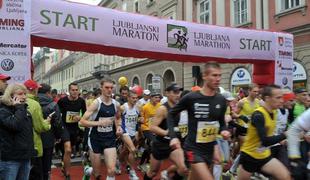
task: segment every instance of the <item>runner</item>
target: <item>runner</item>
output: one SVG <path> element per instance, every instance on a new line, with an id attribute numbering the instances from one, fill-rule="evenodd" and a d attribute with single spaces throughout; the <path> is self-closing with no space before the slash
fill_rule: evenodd
<path id="1" fill-rule="evenodd" d="M 237 104 L 237 112 L 232 113 L 234 118 L 237 118 L 237 123 L 239 124 L 234 127 L 237 127 L 236 130 L 235 134 L 238 142 L 236 146 L 234 146 L 234 152 L 237 156 L 234 161 L 232 166 L 229 171 L 231 173 L 234 175 L 237 173 L 237 168 L 239 164 L 240 156 L 239 152 L 242 145 L 244 141 L 248 126 L 248 122 L 250 121 L 252 115 L 256 108 L 260 107 L 263 103 L 262 101 L 261 101 L 257 98 L 259 94 L 259 86 L 255 84 L 253 84 L 249 86 L 249 95 L 246 97 L 240 100 Z"/>
<path id="2" fill-rule="evenodd" d="M 78 85 L 74 83 L 70 83 L 69 86 L 69 96 L 64 97 L 62 98 L 58 101 L 58 105 L 62 115 L 62 120 L 64 124 L 65 129 L 61 139 L 63 144 L 64 142 L 63 163 L 63 172 L 67 179 L 70 179 L 69 169 L 71 165 L 70 166 L 72 147 L 75 147 L 76 142 L 79 131 L 80 130 L 78 124 L 81 118 L 81 114 L 84 114 L 86 110 L 86 105 L 84 100 L 80 97 L 79 96 L 79 90 Z"/>
<path id="3" fill-rule="evenodd" d="M 157 110 L 160 106 L 160 99 L 161 95 L 159 93 L 153 92 L 152 91 L 150 102 L 149 102 L 142 107 L 141 115 L 143 119 L 143 123 L 141 125 L 141 129 L 146 142 L 146 146 L 141 158 L 139 168 L 143 170 L 146 170 L 147 168 L 147 163 L 149 162 L 150 156 L 151 141 L 153 140 L 153 135 L 151 131 L 150 133 L 150 127 L 152 123 Z"/>
<path id="4" fill-rule="evenodd" d="M 88 109 L 82 118 L 80 122 L 82 126 L 86 127 L 90 127 L 88 142 L 88 144 L 90 151 L 90 157 L 93 169 L 93 174 L 97 180 L 101 179 L 101 153 L 103 153 L 105 162 L 107 169 L 107 180 L 115 180 L 115 168 L 117 155 L 116 148 L 116 136 L 122 134 L 121 122 L 120 115 L 120 106 L 118 102 L 112 98 L 113 85 L 113 81 L 109 79 L 103 79 L 101 82 L 102 95 L 94 101 L 92 105 Z"/>
<path id="5" fill-rule="evenodd" d="M 274 135 L 279 135 L 283 133 L 287 130 L 288 124 L 288 120 L 289 110 L 287 109 L 291 109 L 294 102 L 295 95 L 291 92 L 283 92 L 283 100 L 284 102 L 282 106 L 278 109 L 277 110 L 277 118 L 276 127 L 274 133 Z M 288 168 L 289 168 L 289 163 L 286 145 L 286 140 L 283 141 L 272 146 L 271 149 L 272 157 L 276 158 Z"/>
<path id="6" fill-rule="evenodd" d="M 184 163 L 184 153 L 181 148 L 173 150 L 169 145 L 170 139 L 168 135 L 168 131 L 167 122 L 166 118 L 169 111 L 179 100 L 180 96 L 180 92 L 184 89 L 178 86 L 178 85 L 174 83 L 166 88 L 166 93 L 168 100 L 165 104 L 162 105 L 158 108 L 150 129 L 155 135 L 155 137 L 152 143 L 152 149 L 150 170 L 144 175 L 144 180 L 149 180 L 156 176 L 159 170 L 161 165 L 161 161 L 169 158 L 177 165 L 179 172 L 176 174 L 181 174 L 184 175 L 187 169 Z M 163 171 L 166 173 L 162 173 L 161 180 L 167 180 L 169 179 L 167 171 Z M 182 178 L 180 175 L 176 178 Z"/>
<path id="7" fill-rule="evenodd" d="M 183 110 L 187 110 L 189 119 L 188 122 L 188 131 L 189 133 L 185 141 L 184 147 L 186 154 L 187 160 L 190 164 L 191 168 L 191 174 L 189 179 L 205 179 L 212 180 L 213 178 L 212 174 L 209 169 L 212 164 L 214 149 L 216 142 L 216 137 L 219 131 L 226 138 L 231 134 L 224 129 L 226 128 L 224 119 L 226 108 L 226 101 L 224 97 L 216 92 L 219 87 L 221 76 L 221 69 L 219 64 L 215 62 L 209 62 L 205 64 L 203 74 L 204 85 L 200 92 L 192 92 L 183 97 L 169 112 L 168 115 L 169 134 L 171 138 L 170 145 L 173 149 L 181 148 L 180 142 L 175 132 L 175 126 L 177 126 L 179 120 L 177 115 Z"/>
<path id="8" fill-rule="evenodd" d="M 128 96 L 128 102 L 121 106 L 122 122 L 122 127 L 123 131 L 122 140 L 125 144 L 124 148 L 122 148 L 126 150 L 121 154 L 123 155 L 125 160 L 130 166 L 130 171 L 129 169 L 130 176 L 130 180 L 137 180 L 139 179 L 135 171 L 135 157 L 136 149 L 134 143 L 136 141 L 138 133 L 138 126 L 140 113 L 136 103 L 138 99 L 138 95 L 133 91 L 129 91 Z"/>
<path id="9" fill-rule="evenodd" d="M 145 104 L 149 102 L 150 98 L 150 94 L 151 94 L 150 90 L 147 89 L 143 91 L 143 97 L 136 103 L 141 107 L 143 107 Z"/>
<path id="10" fill-rule="evenodd" d="M 254 172 L 262 172 L 272 176 L 277 179 L 286 180 L 290 179 L 290 174 L 286 167 L 278 160 L 272 157 L 269 145 L 270 146 L 280 142 L 286 138 L 284 133 L 275 136 L 273 135 L 276 125 L 276 111 L 283 103 L 282 92 L 279 86 L 275 85 L 271 85 L 263 88 L 262 93 L 262 97 L 265 102 L 263 106 L 256 109 L 251 118 L 246 136 L 245 141 L 241 148 L 240 165 L 238 173 L 238 180 L 249 180 L 251 176 Z"/>
<path id="11" fill-rule="evenodd" d="M 304 132 L 310 131 L 310 120 L 309 122 L 310 116 L 310 109 L 308 109 L 297 118 L 291 125 L 288 131 L 288 139 L 287 137 L 288 143 L 288 154 L 290 159 L 291 171 L 292 175 L 295 180 L 300 180 L 309 179 L 310 177 L 310 162 L 309 160 L 308 165 L 302 160 L 302 156 L 300 150 L 300 137 L 301 133 L 306 133 Z M 309 140 L 310 136 L 308 135 L 307 139 Z M 307 178 L 306 174 L 308 170 L 308 176 Z"/>

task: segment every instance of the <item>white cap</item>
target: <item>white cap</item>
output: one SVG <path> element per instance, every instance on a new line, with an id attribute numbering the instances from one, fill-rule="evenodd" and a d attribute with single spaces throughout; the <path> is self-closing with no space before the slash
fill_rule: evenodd
<path id="1" fill-rule="evenodd" d="M 150 90 L 147 89 L 143 91 L 143 94 L 146 95 L 150 95 L 151 94 Z"/>
<path id="2" fill-rule="evenodd" d="M 232 96 L 231 92 L 227 91 L 225 91 L 221 93 L 225 98 L 227 101 L 231 101 L 235 99 L 236 98 Z"/>

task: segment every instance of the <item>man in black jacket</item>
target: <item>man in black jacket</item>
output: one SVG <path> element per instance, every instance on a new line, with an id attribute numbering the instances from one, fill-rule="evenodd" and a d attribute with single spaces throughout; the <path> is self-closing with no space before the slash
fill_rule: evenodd
<path id="1" fill-rule="evenodd" d="M 52 128 L 48 131 L 41 134 L 42 141 L 43 145 L 43 155 L 42 159 L 43 169 L 43 179 L 46 180 L 50 179 L 51 166 L 53 153 L 54 146 L 55 142 L 55 138 L 60 140 L 63 129 L 63 124 L 62 124 L 60 111 L 58 105 L 53 100 L 51 94 L 51 88 L 52 87 L 47 84 L 41 84 L 41 86 L 38 91 L 38 94 L 39 102 L 42 108 L 44 118 L 51 116 L 52 120 L 51 121 Z"/>

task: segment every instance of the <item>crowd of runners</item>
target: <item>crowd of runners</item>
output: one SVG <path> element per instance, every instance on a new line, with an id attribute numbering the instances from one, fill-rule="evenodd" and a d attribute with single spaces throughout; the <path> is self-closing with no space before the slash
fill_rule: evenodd
<path id="1" fill-rule="evenodd" d="M 142 171 L 144 175 L 143 180 L 150 180 L 157 176 L 162 180 L 180 180 L 184 179 L 203 180 L 238 179 L 242 180 L 255 179 L 303 180 L 310 179 L 309 146 L 310 136 L 310 109 L 310 98 L 306 89 L 300 88 L 294 90 L 282 89 L 276 85 L 259 86 L 254 84 L 250 85 L 247 90 L 234 96 L 229 92 L 220 88 L 221 74 L 221 66 L 214 62 L 209 62 L 204 65 L 202 77 L 204 82 L 202 87 L 195 87 L 190 90 L 185 90 L 177 84 L 173 83 L 167 86 L 163 95 L 158 92 L 145 89 L 142 96 L 133 89 L 126 86 L 121 86 L 118 97 L 114 93 L 115 83 L 109 79 L 101 79 L 100 88 L 91 93 L 81 92 L 77 84 L 73 83 L 69 85 L 69 94 L 60 98 L 49 84 L 39 84 L 32 80 L 28 80 L 22 84 L 6 84 L 10 77 L 3 74 L 0 75 L 0 90 L 1 94 L 0 103 L 0 180 L 27 179 L 50 180 L 51 176 L 52 159 L 60 152 L 62 163 L 61 167 L 64 179 L 70 179 L 71 160 L 76 156 L 83 156 L 84 174 L 84 179 L 92 177 L 97 180 L 101 179 L 112 180 L 120 173 L 128 173 L 128 180 L 138 180 L 137 171 Z M 160 171 L 163 160 L 171 160 L 170 165 L 166 170 Z M 104 161 L 108 173 L 102 174 L 102 161 Z"/>

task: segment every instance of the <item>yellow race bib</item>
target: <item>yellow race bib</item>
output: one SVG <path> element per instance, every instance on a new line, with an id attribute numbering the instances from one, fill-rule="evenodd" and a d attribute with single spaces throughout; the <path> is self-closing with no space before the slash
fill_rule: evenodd
<path id="1" fill-rule="evenodd" d="M 180 125 L 179 123 L 178 129 L 179 127 L 179 131 L 180 133 L 182 138 L 186 137 L 188 133 L 188 126 L 189 125 L 185 124 Z"/>
<path id="2" fill-rule="evenodd" d="M 74 120 L 74 116 L 78 116 L 81 114 L 79 112 L 67 111 L 66 116 L 66 123 L 76 123 Z"/>
<path id="3" fill-rule="evenodd" d="M 197 143 L 207 143 L 215 141 L 219 130 L 219 122 L 217 121 L 213 121 L 209 122 L 205 121 L 198 121 L 197 128 L 196 144 Z"/>

